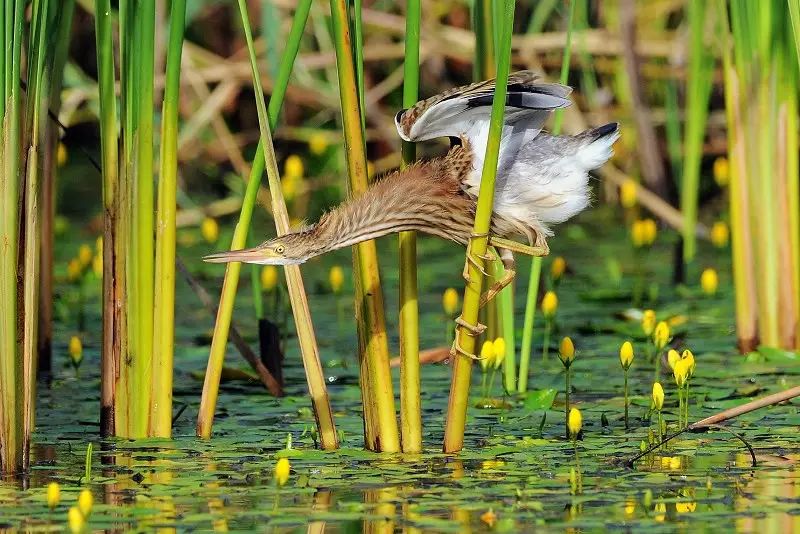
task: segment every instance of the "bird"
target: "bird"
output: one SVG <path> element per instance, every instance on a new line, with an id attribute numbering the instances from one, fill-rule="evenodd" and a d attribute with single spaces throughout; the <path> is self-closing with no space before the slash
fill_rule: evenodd
<path id="1" fill-rule="evenodd" d="M 445 156 L 418 162 L 379 178 L 360 196 L 348 199 L 323 215 L 316 223 L 303 226 L 252 248 L 216 253 L 203 258 L 208 262 L 240 262 L 277 265 L 300 264 L 322 254 L 393 233 L 412 230 L 444 238 L 466 246 L 471 238 L 487 142 L 496 81 L 492 79 L 447 90 L 398 112 L 394 118 L 398 134 L 405 141 L 419 142 L 442 137 L 450 138 L 451 146 Z M 545 256 L 550 251 L 546 239 L 554 234 L 550 226 L 568 220 L 591 204 L 590 172 L 603 165 L 612 155 L 612 146 L 619 136 L 619 124 L 611 123 L 574 135 L 551 135 L 541 129 L 552 111 L 570 106 L 571 88 L 565 85 L 546 82 L 534 71 L 526 70 L 509 74 L 489 239 L 504 264 L 505 273 L 481 298 L 482 306 L 513 280 L 516 272 L 514 252 Z M 480 325 L 463 325 L 477 334 Z M 463 275 L 468 277 L 466 264 Z"/>

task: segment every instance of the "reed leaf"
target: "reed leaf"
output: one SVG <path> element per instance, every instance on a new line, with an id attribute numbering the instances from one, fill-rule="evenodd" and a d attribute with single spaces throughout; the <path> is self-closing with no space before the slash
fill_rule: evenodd
<path id="1" fill-rule="evenodd" d="M 419 340 L 419 322 L 417 272 L 416 232 L 400 232 L 399 238 L 400 272 L 400 349 L 401 360 L 400 381 L 400 411 L 402 446 L 403 452 L 420 452 L 422 448 L 421 398 L 420 383 Z M 403 96 L 403 108 L 409 108 L 417 102 L 419 89 L 419 53 L 421 13 L 419 0 L 408 0 L 406 7 L 406 27 Z M 409 166 L 416 158 L 415 143 L 403 141 L 402 146 L 402 167 Z"/>

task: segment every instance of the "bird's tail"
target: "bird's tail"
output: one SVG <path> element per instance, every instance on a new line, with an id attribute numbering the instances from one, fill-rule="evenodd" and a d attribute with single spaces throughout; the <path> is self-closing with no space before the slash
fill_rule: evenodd
<path id="1" fill-rule="evenodd" d="M 578 151 L 577 156 L 581 166 L 587 171 L 598 168 L 604 164 L 613 154 L 613 145 L 620 135 L 619 127 L 618 123 L 610 123 L 582 133 L 579 137 L 584 140 L 582 146 Z"/>

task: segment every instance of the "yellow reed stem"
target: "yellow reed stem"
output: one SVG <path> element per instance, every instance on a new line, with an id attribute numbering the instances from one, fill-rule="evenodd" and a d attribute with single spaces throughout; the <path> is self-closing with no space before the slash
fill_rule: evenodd
<path id="1" fill-rule="evenodd" d="M 356 296 L 357 323 L 359 332 L 360 351 L 364 352 L 370 386 L 361 389 L 365 404 L 374 403 L 371 413 L 365 406 L 365 415 L 373 413 L 377 421 L 373 423 L 377 429 L 376 440 L 365 444 L 369 449 L 395 453 L 401 449 L 394 403 L 393 389 L 388 354 L 388 343 L 383 312 L 383 299 L 378 268 L 377 255 L 374 241 L 367 241 L 353 247 Z M 365 146 L 361 120 L 361 116 L 348 20 L 347 2 L 343 0 L 331 0 L 331 13 L 336 52 L 347 166 L 349 173 L 350 193 L 355 196 L 363 193 L 368 187 Z"/>

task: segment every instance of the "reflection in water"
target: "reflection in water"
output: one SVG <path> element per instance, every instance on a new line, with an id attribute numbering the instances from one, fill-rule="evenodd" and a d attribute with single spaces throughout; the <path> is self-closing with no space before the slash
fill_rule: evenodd
<path id="1" fill-rule="evenodd" d="M 392 487 L 377 489 L 372 489 L 364 491 L 364 502 L 367 506 L 367 510 L 370 516 L 364 520 L 363 531 L 368 534 L 388 534 L 394 532 L 394 517 L 396 512 L 397 488 Z"/>

